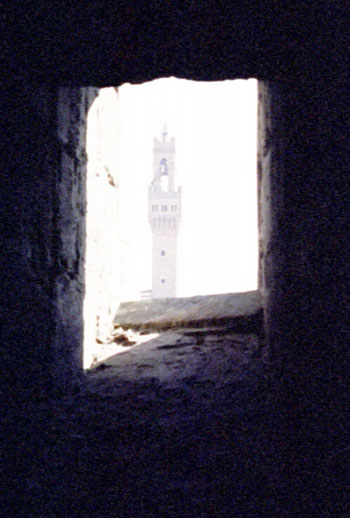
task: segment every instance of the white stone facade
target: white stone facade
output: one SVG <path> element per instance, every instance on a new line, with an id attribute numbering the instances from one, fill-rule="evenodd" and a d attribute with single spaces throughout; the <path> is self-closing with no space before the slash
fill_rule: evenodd
<path id="1" fill-rule="evenodd" d="M 110 333 L 114 315 L 119 303 L 121 278 L 120 261 L 120 248 L 118 240 L 119 230 L 119 216 L 118 212 L 119 194 L 119 159 L 118 155 L 119 129 L 119 101 L 116 88 L 102 88 L 90 109 L 88 116 L 87 145 L 88 159 L 87 164 L 86 203 L 86 249 L 85 272 L 84 327 L 84 368 L 89 367 L 93 361 L 99 346 L 98 342 Z"/>

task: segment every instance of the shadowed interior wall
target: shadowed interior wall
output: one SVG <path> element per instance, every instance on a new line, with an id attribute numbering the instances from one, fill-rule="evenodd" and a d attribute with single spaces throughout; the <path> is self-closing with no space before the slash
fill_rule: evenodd
<path id="1" fill-rule="evenodd" d="M 348 263 L 350 248 L 349 232 L 350 216 L 347 199 L 350 186 L 349 163 L 349 136 L 350 112 L 347 100 L 350 82 L 340 73 L 338 77 L 325 76 L 317 81 L 304 80 L 266 83 L 260 85 L 262 147 L 260 151 L 261 185 L 261 230 L 262 290 L 264 298 L 266 330 L 271 350 L 271 364 L 279 385 L 277 402 L 282 403 L 281 411 L 285 418 L 285 430 L 279 430 L 288 449 L 289 465 L 292 473 L 298 468 L 320 474 L 321 451 L 341 451 L 347 441 L 349 390 L 349 351 L 350 327 L 348 318 L 350 277 Z M 311 501 L 319 480 L 314 477 L 306 482 L 303 477 L 299 490 L 304 491 L 307 485 Z"/>
<path id="2" fill-rule="evenodd" d="M 81 366 L 82 320 L 82 303 L 84 291 L 84 232 L 86 163 L 85 144 L 85 124 L 87 111 L 96 93 L 94 88 L 62 88 L 20 84 L 8 89 L 3 96 L 2 141 L 5 151 L 2 157 L 1 197 L 2 203 L 2 230 L 3 244 L 1 254 L 2 277 L 1 312 L 3 319 L 2 352 L 4 373 L 2 380 L 5 391 L 18 402 L 25 402 L 18 394 L 29 398 L 34 394 L 44 399 L 54 390 L 67 390 L 75 383 Z"/>
<path id="3" fill-rule="evenodd" d="M 58 116 L 58 138 L 60 146 L 60 166 L 56 184 L 57 208 L 57 234 L 59 246 L 57 260 L 59 269 L 55 278 L 55 321 L 54 362 L 51 367 L 52 375 L 60 380 L 56 385 L 63 385 L 68 384 L 68 388 L 76 379 L 82 368 L 84 331 L 83 326 L 83 301 L 85 293 L 85 264 L 86 204 L 87 156 L 86 147 L 87 125 L 88 113 L 91 105 L 98 94 L 98 90 L 94 88 L 60 88 L 57 108 Z"/>
<path id="4" fill-rule="evenodd" d="M 293 458 L 313 455 L 317 463 L 316 449 L 344 441 L 341 431 L 347 429 L 350 289 L 349 253 L 350 245 L 348 196 L 350 184 L 349 107 L 349 10 L 343 3 L 300 3 L 283 9 L 275 2 L 208 2 L 201 8 L 194 3 L 161 4 L 138 1 L 137 8 L 129 2 L 91 2 L 85 11 L 73 4 L 53 11 L 50 5 L 11 4 L 6 20 L 4 54 L 8 65 L 3 75 L 7 82 L 2 95 L 1 125 L 4 136 L 1 174 L 2 232 L 1 268 L 2 272 L 1 309 L 4 320 L 2 347 L 3 385 L 16 401 L 23 395 L 41 394 L 58 372 L 57 386 L 68 388 L 79 366 L 81 350 L 83 279 L 82 275 L 85 154 L 83 146 L 86 116 L 96 91 L 85 87 L 117 86 L 125 81 L 138 82 L 169 75 L 206 80 L 255 77 L 263 81 L 261 97 L 263 147 L 260 156 L 262 273 L 261 280 L 265 300 L 267 333 L 276 373 L 281 381 L 280 398 L 285 402 L 286 430 Z M 61 171 L 72 171 L 71 179 Z"/>
<path id="5" fill-rule="evenodd" d="M 2 283 L 1 298 L 3 388 L 10 401 L 30 398 L 33 390 L 39 394 L 51 384 L 51 373 L 47 366 L 54 361 L 53 343 L 55 332 L 54 279 L 59 269 L 55 252 L 59 247 L 57 231 L 57 199 L 56 183 L 60 168 L 60 150 L 57 135 L 57 108 L 58 96 L 57 87 L 17 84 L 4 91 L 2 97 L 2 142 L 1 207 L 2 215 L 1 234 L 2 238 L 1 255 Z"/>

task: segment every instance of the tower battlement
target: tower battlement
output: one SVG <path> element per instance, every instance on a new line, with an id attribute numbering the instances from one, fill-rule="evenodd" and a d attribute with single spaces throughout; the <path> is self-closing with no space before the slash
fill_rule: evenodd
<path id="1" fill-rule="evenodd" d="M 153 142 L 153 150 L 157 152 L 165 151 L 171 151 L 175 152 L 175 137 L 168 138 L 168 137 L 162 138 L 164 137 L 154 137 Z"/>

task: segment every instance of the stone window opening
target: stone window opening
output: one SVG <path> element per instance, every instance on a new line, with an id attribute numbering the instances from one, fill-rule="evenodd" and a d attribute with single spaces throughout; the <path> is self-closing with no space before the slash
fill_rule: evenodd
<path id="1" fill-rule="evenodd" d="M 163 218 L 159 218 L 159 225 L 158 232 L 163 233 L 167 227 L 175 229 L 176 225 L 176 220 L 173 218 Z M 104 326 L 103 325 L 104 320 L 103 315 L 99 315 L 99 325 L 98 334 L 100 335 L 95 338 L 99 341 L 103 341 L 105 338 Z M 126 250 L 129 246 L 127 242 L 128 240 L 125 235 L 117 239 L 119 245 Z M 163 172 L 168 171 L 168 163 L 164 158 L 161 162 L 161 167 Z M 111 310 L 112 305 L 109 302 L 106 312 L 108 319 L 112 313 L 113 315 L 113 309 Z M 176 204 L 170 204 L 169 207 L 171 212 L 175 212 L 179 209 Z M 166 213 L 168 210 L 168 205 L 164 203 L 160 205 L 161 211 Z M 100 291 L 103 291 L 103 283 L 106 283 L 99 274 Z M 127 262 L 125 259 L 121 258 L 116 261 L 124 267 Z M 151 206 L 151 211 L 156 212 L 159 208 L 155 204 Z M 149 293 L 150 290 L 144 289 L 139 292 Z M 165 279 L 161 277 L 161 283 L 165 285 Z M 103 95 L 103 89 L 101 89 L 99 96 Z M 210 204 L 210 199 L 207 202 L 208 208 Z M 161 251 L 161 256 L 164 256 L 163 251 Z M 117 178 L 116 185 L 119 185 Z M 99 240 L 102 236 L 98 236 Z M 103 249 L 106 250 L 108 246 Z M 91 155 L 90 151 L 89 155 Z M 117 303 L 116 307 L 118 307 Z"/>

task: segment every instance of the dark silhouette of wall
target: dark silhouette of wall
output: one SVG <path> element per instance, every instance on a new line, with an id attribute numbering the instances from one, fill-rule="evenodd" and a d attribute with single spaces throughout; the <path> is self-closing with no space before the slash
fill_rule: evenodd
<path id="1" fill-rule="evenodd" d="M 5 10 L 3 89 L 1 99 L 2 156 L 1 161 L 1 267 L 3 286 L 1 290 L 3 393 L 7 408 L 25 415 L 26 402 L 42 398 L 48 399 L 61 388 L 71 391 L 78 376 L 83 286 L 83 217 L 84 183 L 83 130 L 86 114 L 94 93 L 84 94 L 82 89 L 147 80 L 168 75 L 203 80 L 211 80 L 255 77 L 260 79 L 262 148 L 260 153 L 262 282 L 265 304 L 265 322 L 277 383 L 276 398 L 285 414 L 285 427 L 278 440 L 289 442 L 289 464 L 295 475 L 314 468 L 326 448 L 341 449 L 346 442 L 348 394 L 350 246 L 348 194 L 350 185 L 349 106 L 349 13 L 341 2 L 309 2 L 282 9 L 278 2 L 216 2 L 209 0 L 200 7 L 194 2 L 90 2 L 85 8 L 66 2 L 55 8 L 45 2 L 27 3 L 13 2 Z M 72 185 L 64 187 L 65 202 L 62 206 L 61 171 L 72 171 Z M 65 328 L 61 287 L 72 312 Z M 70 242 L 76 244 L 68 253 L 61 239 L 73 231 Z M 11 433 L 20 433 L 17 425 Z M 63 337 L 68 328 L 72 334 Z"/>

